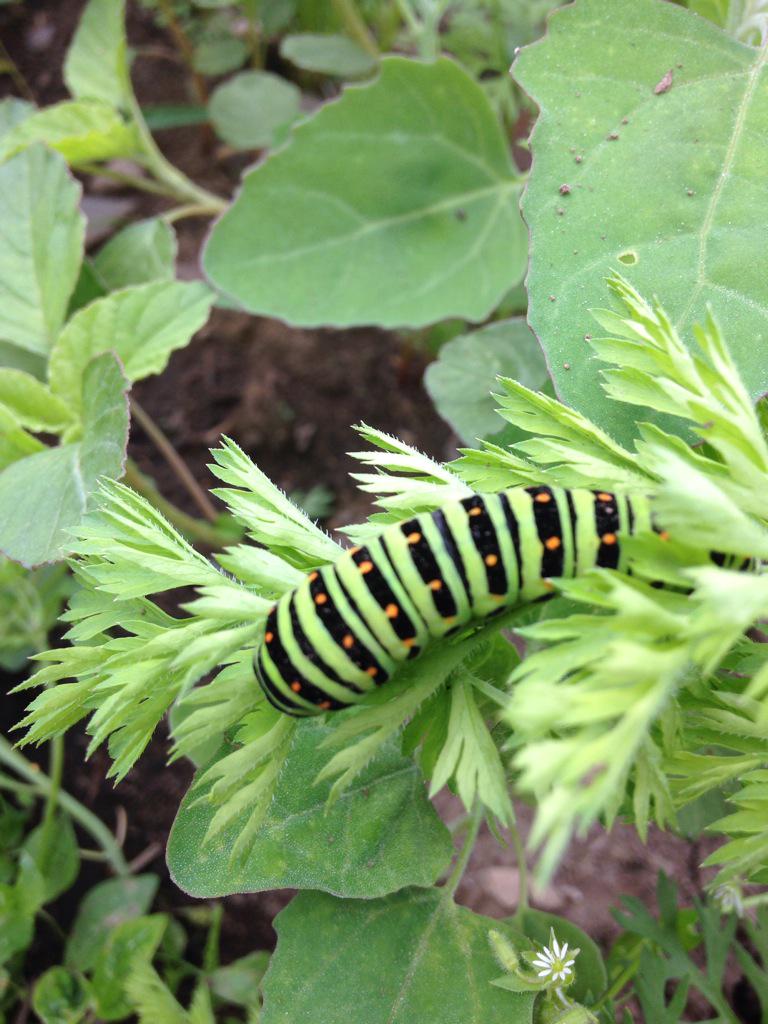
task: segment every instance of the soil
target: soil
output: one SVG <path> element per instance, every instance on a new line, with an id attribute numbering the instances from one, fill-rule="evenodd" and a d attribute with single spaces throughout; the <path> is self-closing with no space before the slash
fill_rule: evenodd
<path id="1" fill-rule="evenodd" d="M 272 479 L 288 492 L 323 484 L 333 493 L 330 526 L 362 519 L 371 507 L 347 475 L 354 465 L 344 453 L 359 446 L 349 425 L 363 421 L 394 434 L 440 459 L 452 453 L 456 440 L 434 412 L 421 384 L 425 360 L 396 335 L 372 327 L 353 330 L 298 330 L 280 322 L 216 309 L 207 325 L 188 348 L 173 355 L 165 373 L 135 385 L 134 396 L 162 428 L 204 488 L 215 483 L 206 467 L 209 449 L 223 432 L 234 438 Z M 618 893 L 630 893 L 652 904 L 659 869 L 676 879 L 686 901 L 700 888 L 701 848 L 653 830 L 645 847 L 631 828 L 619 825 L 609 834 L 597 828 L 573 844 L 552 885 L 534 895 L 533 905 L 570 917 L 606 949 L 618 929 L 610 913 Z M 84 735 L 75 729 L 67 745 L 66 788 L 124 836 L 125 853 L 163 876 L 158 909 L 177 908 L 190 901 L 171 884 L 161 855 L 175 811 L 192 777 L 192 767 L 183 761 L 166 767 L 167 740 L 158 735 L 128 778 L 115 789 L 105 779 L 107 756 L 101 751 L 86 763 Z M 0 7 L 0 35 L 41 105 L 66 96 L 60 74 L 63 56 L 85 0 L 60 0 L 55 4 L 29 0 L 21 7 Z M 170 42 L 135 3 L 130 14 L 130 37 L 139 54 L 133 75 L 142 102 L 188 101 L 186 79 L 172 59 Z M 511 850 L 482 835 L 459 891 L 460 902 L 496 918 L 510 914 L 516 903 L 517 875 Z M 246 162 L 216 144 L 200 129 L 176 129 L 157 136 L 169 156 L 190 176 L 213 191 L 230 195 Z M 225 902 L 223 953 L 225 962 L 254 948 L 273 947 L 272 916 L 291 898 L 288 892 L 229 897 Z M 151 442 L 135 424 L 129 452 L 169 499 L 193 515 L 194 504 Z M 146 216 L 163 209 L 163 200 L 138 196 L 86 178 L 83 182 L 89 199 L 128 199 L 129 217 Z M 179 223 L 181 277 L 199 277 L 198 256 L 207 226 L 194 220 Z M 54 909 L 65 928 L 82 893 L 103 875 L 93 864 L 86 864 L 76 887 Z M 24 701 L 14 696 L 4 702 L 1 726 L 5 729 L 20 717 Z M 43 969 L 52 957 L 44 942 L 34 949 L 34 966 Z M 0 76 L 0 94 L 11 91 L 9 80 Z M 152 59 L 140 56 L 149 46 L 156 53 Z M 451 800 L 440 802 L 450 815 Z M 530 816 L 523 810 L 524 829 Z"/>

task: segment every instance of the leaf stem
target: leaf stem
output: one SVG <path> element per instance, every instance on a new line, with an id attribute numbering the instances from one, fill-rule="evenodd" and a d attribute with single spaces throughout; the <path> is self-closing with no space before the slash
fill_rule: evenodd
<path id="1" fill-rule="evenodd" d="M 220 548 L 233 540 L 230 536 L 222 534 L 215 526 L 189 515 L 164 498 L 152 480 L 142 472 L 134 461 L 128 458 L 124 479 L 126 484 L 148 500 L 183 534 L 191 541 L 212 549 Z"/>
<path id="2" fill-rule="evenodd" d="M 412 8 L 409 0 L 396 0 L 396 5 L 401 15 L 409 30 L 413 35 L 417 40 L 422 31 L 422 25 Z"/>
<path id="3" fill-rule="evenodd" d="M 513 917 L 517 922 L 522 919 L 529 906 L 529 883 L 527 862 L 525 848 L 516 821 L 513 821 L 508 827 L 517 863 L 519 884 L 518 895 L 518 904 Z"/>
<path id="4" fill-rule="evenodd" d="M 107 166 L 91 163 L 78 165 L 77 170 L 82 173 L 105 178 L 134 189 L 169 198 L 174 198 L 176 193 L 168 187 L 151 179 L 115 170 Z"/>
<path id="5" fill-rule="evenodd" d="M 194 477 L 189 468 L 163 430 L 133 396 L 130 400 L 131 413 L 147 436 L 162 455 L 201 513 L 210 522 L 216 522 L 217 513 L 209 499 Z"/>
<path id="6" fill-rule="evenodd" d="M 476 841 L 483 818 L 483 805 L 478 801 L 473 808 L 469 821 L 466 838 L 452 871 L 444 887 L 444 899 L 452 898 L 456 891 L 467 866 Z"/>
<path id="7" fill-rule="evenodd" d="M 768 903 L 768 892 L 763 892 L 744 898 L 743 901 L 743 906 L 746 908 L 758 907 Z"/>
<path id="8" fill-rule="evenodd" d="M 228 207 L 227 201 L 197 185 L 164 157 L 146 123 L 140 106 L 134 92 L 130 88 L 128 98 L 128 104 L 131 117 L 138 134 L 147 167 L 162 186 L 167 190 L 165 194 L 171 195 L 181 202 L 206 206 L 213 213 L 223 213 Z"/>
<path id="9" fill-rule="evenodd" d="M 257 70 L 263 69 L 264 63 L 264 49 L 266 44 L 260 28 L 258 16 L 258 0 L 241 0 L 241 6 L 244 10 L 247 25 L 245 35 L 251 50 L 251 67 Z"/>
<path id="10" fill-rule="evenodd" d="M 0 40 L 0 63 L 6 64 L 6 72 L 11 78 L 14 84 L 23 97 L 29 101 L 34 102 L 35 98 L 33 92 L 26 79 L 11 56 L 1 39 Z"/>
<path id="11" fill-rule="evenodd" d="M 217 209 L 212 209 L 208 204 L 190 203 L 178 206 L 160 215 L 162 220 L 169 224 L 190 217 L 209 217 L 216 216 L 221 212 Z"/>
<path id="12" fill-rule="evenodd" d="M 202 105 L 206 105 L 208 101 L 208 91 L 205 81 L 194 65 L 194 47 L 185 30 L 176 15 L 172 0 L 157 0 L 159 8 L 166 22 L 166 26 L 170 33 L 182 59 L 190 75 L 197 101 Z"/>
<path id="13" fill-rule="evenodd" d="M 358 10 L 354 0 L 333 0 L 333 5 L 344 26 L 346 33 L 354 40 L 370 55 L 375 59 L 379 58 L 379 48 L 367 25 Z"/>
<path id="14" fill-rule="evenodd" d="M 92 837 L 102 849 L 115 874 L 119 876 L 127 876 L 130 872 L 122 852 L 113 835 L 100 819 L 70 794 L 60 789 L 56 797 L 58 805 Z M 53 787 L 52 780 L 35 765 L 30 762 L 13 747 L 6 738 L 0 735 L 0 761 L 27 782 L 18 784 L 14 779 L 0 776 L 0 787 L 7 790 L 24 792 L 30 789 L 47 799 Z"/>
<path id="15" fill-rule="evenodd" d="M 46 874 L 53 846 L 54 831 L 56 823 L 56 812 L 60 794 L 64 763 L 64 745 L 62 736 L 53 736 L 49 744 L 49 761 L 48 778 L 49 786 L 45 798 L 45 805 L 41 823 L 40 860 L 41 870 Z"/>

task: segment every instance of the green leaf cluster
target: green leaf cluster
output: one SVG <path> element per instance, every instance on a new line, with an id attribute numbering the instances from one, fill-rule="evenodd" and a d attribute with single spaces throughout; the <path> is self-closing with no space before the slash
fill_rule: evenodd
<path id="1" fill-rule="evenodd" d="M 755 915 L 745 915 L 741 921 L 735 913 L 725 913 L 716 901 L 695 900 L 692 908 L 679 908 L 676 886 L 661 872 L 657 887 L 658 917 L 635 897 L 622 897 L 623 908 L 613 914 L 623 930 L 607 961 L 613 987 L 621 1002 L 633 994 L 639 1003 L 645 1019 L 664 1024 L 678 1024 L 694 991 L 704 998 L 718 1020 L 735 1024 L 739 1020 L 727 998 L 728 983 L 726 971 L 737 966 L 749 985 L 764 1015 L 768 1006 L 768 978 L 765 967 L 768 950 L 768 915 L 764 906 L 759 906 Z"/>
<path id="2" fill-rule="evenodd" d="M 640 423 L 633 451 L 619 446 L 578 413 L 505 380 L 500 412 L 533 435 L 506 451 L 488 444 L 496 485 L 533 481 L 640 489 L 654 495 L 654 515 L 662 534 L 638 538 L 630 544 L 632 576 L 596 571 L 581 579 L 561 582 L 560 591 L 579 607 L 573 614 L 521 628 L 520 634 L 536 647 L 512 675 L 513 692 L 505 717 L 513 732 L 511 744 L 519 785 L 538 801 L 533 840 L 546 845 L 541 872 L 551 872 L 574 828 L 584 830 L 595 818 L 629 814 L 643 835 L 650 821 L 674 825 L 676 809 L 707 792 L 745 780 L 742 810 L 712 825 L 733 837 L 712 859 L 723 864 L 720 882 L 738 873 L 761 881 L 766 863 L 765 804 L 756 806 L 765 762 L 766 719 L 762 645 L 748 636 L 748 630 L 765 615 L 766 588 L 761 573 L 738 571 L 765 559 L 768 447 L 756 411 L 713 319 L 696 330 L 697 353 L 685 346 L 661 307 L 648 304 L 620 277 L 609 282 L 624 312 L 599 311 L 594 315 L 613 336 L 593 339 L 595 356 L 612 365 L 603 372 L 605 392 L 612 398 L 668 414 L 700 440 L 695 448 L 653 425 Z M 484 452 L 470 452 L 458 464 L 475 481 L 483 470 Z M 754 678 L 735 667 L 745 658 L 751 659 Z M 721 565 L 711 563 L 711 552 L 721 552 Z"/>
<path id="3" fill-rule="evenodd" d="M 767 595 L 761 573 L 740 571 L 766 558 L 765 510 L 768 447 L 751 401 L 713 319 L 697 330 L 698 354 L 685 346 L 660 306 L 647 304 L 621 277 L 609 281 L 620 311 L 604 310 L 594 314 L 611 335 L 593 341 L 609 396 L 666 413 L 702 441 L 696 448 L 652 425 L 641 425 L 634 449 L 624 448 L 578 413 L 504 378 L 500 412 L 527 436 L 507 449 L 489 442 L 446 468 L 389 436 L 361 427 L 373 450 L 354 454 L 367 468 L 357 479 L 384 510 L 355 536 L 470 492 L 532 482 L 642 490 L 652 494 L 660 534 L 633 538 L 630 575 L 599 570 L 559 584 L 572 612 L 519 626 L 531 654 L 521 662 L 492 625 L 433 648 L 357 709 L 339 717 L 319 748 L 332 754 L 314 768 L 319 780 L 335 780 L 328 797 L 337 801 L 407 725 L 403 741 L 437 789 L 449 783 L 469 807 L 477 800 L 502 823 L 511 821 L 507 773 L 537 801 L 533 841 L 545 845 L 540 871 L 551 872 L 574 829 L 628 814 L 644 835 L 650 821 L 674 826 L 678 810 L 712 790 L 734 797 L 736 812 L 710 824 L 730 839 L 711 859 L 723 865 L 718 881 L 764 878 L 768 837 L 764 827 L 765 711 L 764 654 L 747 630 L 765 614 Z M 118 779 L 134 764 L 163 715 L 178 701 L 181 714 L 174 725 L 174 753 L 211 757 L 222 742 L 230 744 L 203 766 L 185 811 L 196 818 L 195 830 L 239 860 L 263 834 L 284 765 L 292 764 L 293 726 L 266 706 L 252 678 L 251 655 L 270 604 L 310 569 L 335 558 L 340 548 L 285 497 L 230 441 L 214 453 L 213 471 L 225 484 L 217 492 L 257 545 L 240 543 L 218 556 L 219 567 L 200 556 L 142 500 L 124 487 L 105 485 L 100 507 L 79 530 L 76 571 L 84 589 L 67 614 L 74 647 L 42 656 L 49 662 L 28 685 L 47 685 L 29 708 L 27 741 L 41 742 L 90 714 L 91 750 L 107 740 Z M 150 599 L 152 594 L 183 586 L 198 589 L 183 618 L 167 616 Z M 509 767 L 498 756 L 505 729 L 497 723 L 500 707 L 508 730 Z M 202 793 L 209 811 L 194 811 Z M 217 677 L 196 687 L 208 672 L 219 670 Z"/>
<path id="4" fill-rule="evenodd" d="M 25 955 L 36 936 L 37 927 L 47 908 L 72 887 L 79 875 L 81 856 L 71 819 L 63 813 L 43 817 L 43 823 L 27 832 L 32 807 L 21 808 L 3 800 L 0 806 L 0 1014 L 12 1020 L 22 1009 L 27 985 L 32 1008 L 42 1024 L 80 1024 L 86 1020 L 117 1021 L 138 1016 L 141 1021 L 169 1021 L 174 1024 L 214 1024 L 214 1010 L 241 1011 L 255 1022 L 260 1006 L 259 985 L 269 959 L 268 953 L 251 953 L 223 967 L 219 962 L 220 906 L 188 915 L 191 924 L 207 926 L 203 964 L 193 963 L 194 952 L 187 952 L 189 937 L 181 922 L 170 914 L 150 912 L 160 878 L 150 874 L 130 875 L 123 864 L 123 874 L 95 884 L 86 892 L 66 933 L 56 928 L 62 939 L 61 961 L 32 979 Z M 188 978 L 195 978 L 195 992 L 188 1014 L 177 1000 L 178 987 Z M 68 924 L 60 902 L 54 910 L 58 924 Z M 14 789 L 12 780 L 2 776 L 4 788 Z"/>
<path id="5" fill-rule="evenodd" d="M 5 122 L 6 131 L 0 130 L 0 162 L 41 141 L 61 154 L 69 162 L 75 166 L 138 154 L 142 143 L 133 121 L 123 115 L 129 109 L 131 95 L 127 56 L 124 0 L 89 0 L 67 54 L 64 70 L 64 78 L 72 98 L 38 111 L 28 104 L 21 108 L 15 100 L 5 100 L 3 105 L 14 105 L 12 118 L 0 116 L 0 126 Z"/>
<path id="6" fill-rule="evenodd" d="M 59 154 L 35 144 L 0 165 L 0 187 L 3 230 L 8 244 L 0 264 L 0 533 L 0 553 L 28 566 L 61 558 L 70 549 L 71 531 L 91 504 L 99 478 L 119 478 L 124 471 L 128 424 L 127 389 L 130 382 L 163 370 L 172 351 L 186 344 L 207 318 L 213 296 L 203 284 L 174 281 L 175 238 L 169 226 L 156 219 L 133 224 L 114 236 L 90 261 L 84 258 L 84 220 L 79 208 L 80 191 Z M 59 443 L 52 447 L 34 435 L 58 435 Z"/>

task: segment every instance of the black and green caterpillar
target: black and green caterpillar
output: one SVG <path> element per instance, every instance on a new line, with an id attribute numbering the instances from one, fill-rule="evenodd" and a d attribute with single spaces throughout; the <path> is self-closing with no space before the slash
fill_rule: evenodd
<path id="1" fill-rule="evenodd" d="M 594 567 L 626 569 L 621 539 L 653 528 L 648 497 L 587 490 L 539 486 L 475 495 L 390 526 L 368 544 L 346 551 L 337 561 L 309 574 L 299 586 L 284 595 L 269 612 L 264 638 L 255 655 L 256 674 L 268 700 L 279 710 L 298 717 L 344 708 L 388 680 L 401 662 L 418 656 L 431 641 L 450 635 L 470 623 L 545 596 L 552 588 L 551 579 L 575 577 Z"/>

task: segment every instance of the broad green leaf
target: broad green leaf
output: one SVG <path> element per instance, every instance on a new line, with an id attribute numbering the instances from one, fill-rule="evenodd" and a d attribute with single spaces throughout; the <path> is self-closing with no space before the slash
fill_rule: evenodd
<path id="1" fill-rule="evenodd" d="M 12 129 L 34 113 L 37 108 L 31 103 L 14 97 L 10 97 L 0 101 L 0 141 Z"/>
<path id="2" fill-rule="evenodd" d="M 728 10 L 731 5 L 729 0 L 685 0 L 684 5 L 696 13 L 713 21 L 721 27 L 725 27 L 728 16 Z M 738 2 L 732 6 L 738 7 Z"/>
<path id="3" fill-rule="evenodd" d="M 20 370 L 0 367 L 0 404 L 10 411 L 21 426 L 33 431 L 59 432 L 72 421 L 73 415 L 66 404 L 50 392 L 47 387 L 30 374 Z"/>
<path id="4" fill-rule="evenodd" d="M 210 976 L 211 991 L 222 1000 L 247 1007 L 258 1006 L 260 1002 L 260 983 L 270 963 L 270 954 L 264 951 L 250 953 L 231 963 L 212 972 Z"/>
<path id="5" fill-rule="evenodd" d="M 507 143 L 480 87 L 454 62 L 444 58 L 431 65 L 393 56 L 382 61 L 380 77 L 370 85 L 347 88 L 342 97 L 296 127 L 290 143 L 248 174 L 237 200 L 212 231 L 205 253 L 205 269 L 216 286 L 250 311 L 276 316 L 295 324 L 420 326 L 448 316 L 483 319 L 523 273 L 527 242 L 517 207 L 520 186 L 509 156 Z"/>
<path id="6" fill-rule="evenodd" d="M 548 373 L 542 350 L 523 318 L 514 318 L 491 324 L 477 331 L 453 339 L 440 349 L 438 359 L 427 368 L 425 385 L 439 413 L 467 443 L 473 443 L 476 439 L 489 437 L 502 431 L 506 425 L 496 411 L 498 404 L 492 393 L 499 390 L 495 379 L 499 376 L 509 377 L 534 390 L 541 390 L 548 381 Z"/>
<path id="7" fill-rule="evenodd" d="M 65 101 L 32 114 L 0 138 L 0 162 L 40 141 L 58 152 L 72 165 L 101 161 L 134 153 L 137 147 L 137 138 L 134 128 L 125 122 L 115 110 L 105 104 L 95 101 Z"/>
<path id="8" fill-rule="evenodd" d="M 60 966 L 55 966 L 48 969 L 38 980 L 33 991 L 32 1006 L 36 1014 L 44 1024 L 76 1024 L 83 1019 L 88 1005 L 89 997 L 88 988 L 79 976 Z"/>
<path id="9" fill-rule="evenodd" d="M 77 841 L 71 821 L 67 816 L 59 815 L 48 830 L 43 823 L 35 828 L 26 839 L 22 848 L 22 879 L 25 871 L 25 854 L 29 857 L 43 881 L 41 902 L 49 903 L 72 886 L 79 872 L 80 859 Z"/>
<path id="10" fill-rule="evenodd" d="M 196 282 L 158 281 L 127 288 L 96 300 L 76 313 L 62 331 L 51 353 L 49 368 L 51 389 L 67 401 L 79 406 L 83 371 L 91 358 L 102 352 L 113 351 L 121 360 L 128 379 L 134 381 L 163 370 L 172 352 L 186 345 L 197 330 L 206 322 L 213 297 L 208 287 Z"/>
<path id="11" fill-rule="evenodd" d="M 0 367 L 23 370 L 41 381 L 45 376 L 47 363 L 47 358 L 37 353 L 31 352 L 18 346 L 4 341 L 0 341 Z"/>
<path id="12" fill-rule="evenodd" d="M 225 142 L 238 149 L 253 149 L 271 146 L 285 138 L 289 127 L 299 115 L 301 94 L 297 87 L 279 76 L 260 71 L 245 71 L 228 80 L 214 91 L 209 104 L 210 118 L 217 133 Z"/>
<path id="13" fill-rule="evenodd" d="M 222 75 L 238 70 L 245 62 L 249 53 L 247 43 L 232 31 L 232 20 L 229 12 L 222 12 L 204 20 L 202 31 L 197 36 L 193 56 L 194 69 L 205 75 L 214 76 Z"/>
<path id="14" fill-rule="evenodd" d="M 111 879 L 97 885 L 88 892 L 80 905 L 74 924 L 67 940 L 65 955 L 65 964 L 82 972 L 89 971 L 94 967 L 113 928 L 125 921 L 139 917 L 147 912 L 153 900 L 159 881 L 156 875 L 146 874 L 138 876 Z"/>
<path id="15" fill-rule="evenodd" d="M 113 353 L 106 353 L 90 361 L 83 375 L 82 399 L 83 435 L 81 441 L 43 450 L 13 463 L 0 473 L 0 551 L 27 566 L 55 560 L 63 556 L 73 543 L 72 531 L 88 508 L 100 477 L 119 478 L 122 474 L 128 431 L 128 415 L 125 378 Z"/>
<path id="16" fill-rule="evenodd" d="M 0 883 L 0 965 L 4 964 L 16 953 L 26 948 L 32 940 L 34 932 L 34 913 L 28 908 L 23 893 L 16 887 Z"/>
<path id="17" fill-rule="evenodd" d="M 89 0 L 86 6 L 67 54 L 64 69 L 65 82 L 72 95 L 80 99 L 99 100 L 115 108 L 123 108 L 126 104 L 130 89 L 126 48 L 125 17 L 125 0 Z"/>
<path id="18" fill-rule="evenodd" d="M 377 66 L 377 60 L 347 36 L 332 34 L 302 33 L 283 37 L 280 46 L 280 55 L 296 66 L 304 70 L 345 78 L 363 77 L 373 72 Z"/>
<path id="19" fill-rule="evenodd" d="M 768 390 L 768 278 L 764 272 L 765 240 L 768 227 L 764 169 L 768 163 L 768 48 L 754 49 L 734 41 L 709 22 L 662 0 L 579 0 L 554 14 L 545 39 L 521 53 L 514 67 L 516 78 L 542 108 L 532 141 L 533 167 L 522 205 L 531 233 L 531 263 L 527 281 L 530 301 L 529 321 L 544 346 L 560 397 L 621 439 L 629 439 L 642 412 L 606 401 L 597 365 L 583 336 L 597 333 L 589 308 L 604 305 L 604 278 L 609 270 L 621 270 L 643 294 L 657 295 L 686 341 L 695 322 L 703 322 L 707 303 L 728 331 L 729 344 L 749 390 L 756 396 Z"/>
<path id="20" fill-rule="evenodd" d="M 500 973 L 488 942 L 489 929 L 504 930 L 504 925 L 458 906 L 441 890 L 410 890 L 379 900 L 341 900 L 319 893 L 300 893 L 277 918 L 278 945 L 264 983 L 263 1024 L 350 1024 L 506 1024 L 531 1024 L 534 995 L 506 993 L 490 983 Z"/>
<path id="21" fill-rule="evenodd" d="M 362 772 L 354 784 L 328 808 L 329 783 L 315 784 L 318 773 L 331 758 L 332 751 L 318 749 L 330 730 L 316 723 L 302 723 L 281 773 L 277 789 L 262 829 L 243 865 L 232 864 L 231 849 L 240 829 L 235 822 L 207 846 L 202 842 L 217 807 L 192 788 L 182 802 L 170 836 L 167 855 L 169 869 L 177 885 L 198 898 L 287 887 L 320 889 L 343 896 L 372 898 L 408 885 L 431 885 L 449 863 L 452 849 L 448 834 L 428 801 L 418 769 L 391 745 Z"/>
<path id="22" fill-rule="evenodd" d="M 105 291 L 112 291 L 130 286 L 161 280 L 173 280 L 175 275 L 175 263 L 177 248 L 176 236 L 172 228 L 160 216 L 130 224 L 112 237 L 99 251 L 93 260 L 93 268 Z"/>
<path id="23" fill-rule="evenodd" d="M 129 920 L 117 925 L 111 932 L 101 956 L 97 961 L 92 981 L 92 986 L 97 1003 L 96 1008 L 98 1018 L 107 1021 L 117 1020 L 129 1015 L 131 1007 L 126 1001 L 125 985 L 136 965 L 150 962 L 161 941 L 168 922 L 166 915 L 156 914 Z"/>
<path id="24" fill-rule="evenodd" d="M 26 456 L 34 454 L 43 450 L 45 445 L 22 427 L 14 415 L 0 404 L 0 470 Z"/>
<path id="25" fill-rule="evenodd" d="M 47 354 L 60 329 L 78 274 L 83 251 L 84 219 L 79 210 L 80 187 L 69 174 L 63 158 L 38 144 L 26 150 L 0 167 L 0 338 L 33 353 Z"/>

